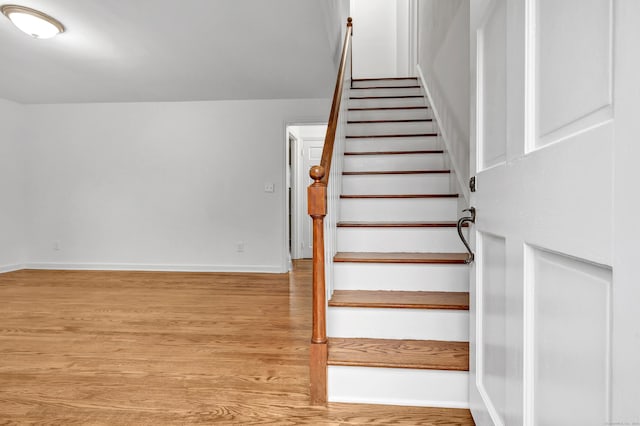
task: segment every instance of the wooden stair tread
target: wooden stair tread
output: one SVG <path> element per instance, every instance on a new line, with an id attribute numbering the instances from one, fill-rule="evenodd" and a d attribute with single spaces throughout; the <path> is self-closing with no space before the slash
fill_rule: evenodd
<path id="1" fill-rule="evenodd" d="M 387 221 L 343 221 L 337 223 L 337 227 L 372 228 L 432 228 L 451 227 L 455 228 L 457 225 L 457 221 L 407 221 L 403 222 Z M 469 227 L 468 222 L 464 222 L 463 227 Z"/>
<path id="2" fill-rule="evenodd" d="M 348 108 L 349 111 L 355 111 L 376 110 L 391 110 L 410 109 L 408 110 L 415 109 L 427 109 L 430 107 L 426 106 L 397 106 L 395 107 L 360 107 Z"/>
<path id="3" fill-rule="evenodd" d="M 417 77 L 370 77 L 368 78 L 352 78 L 352 81 L 356 82 L 359 81 L 372 81 L 393 80 L 417 80 Z"/>
<path id="4" fill-rule="evenodd" d="M 442 154 L 445 152 L 442 150 L 414 150 L 410 151 L 374 151 L 352 152 L 345 152 L 344 155 L 402 155 L 425 154 Z"/>
<path id="5" fill-rule="evenodd" d="M 465 342 L 458 342 L 423 340 L 405 340 L 354 338 L 329 338 L 328 347 L 328 365 L 398 368 L 426 369 L 460 371 L 469 371 L 469 344 Z"/>
<path id="6" fill-rule="evenodd" d="M 422 264 L 465 264 L 469 257 L 468 253 L 433 253 L 421 252 L 417 253 L 391 252 L 387 253 L 377 252 L 338 252 L 334 257 L 334 262 L 369 263 L 399 263 Z"/>
<path id="7" fill-rule="evenodd" d="M 430 198 L 458 198 L 460 194 L 344 194 L 339 197 L 342 199 L 407 199 Z"/>
<path id="8" fill-rule="evenodd" d="M 439 135 L 436 133 L 420 133 L 418 134 L 395 134 L 373 135 L 347 135 L 346 138 L 349 139 L 358 139 L 379 138 L 393 138 L 416 137 L 434 137 Z"/>
<path id="9" fill-rule="evenodd" d="M 424 98 L 424 96 L 422 95 L 393 95 L 391 96 L 352 96 L 348 99 L 355 100 L 359 100 L 380 99 L 401 99 L 420 98 Z"/>
<path id="10" fill-rule="evenodd" d="M 410 89 L 414 88 L 418 89 L 422 86 L 416 85 L 404 85 L 402 86 L 370 86 L 352 87 L 351 90 L 361 90 L 380 89 Z"/>
<path id="11" fill-rule="evenodd" d="M 329 302 L 329 306 L 333 307 L 386 308 L 419 309 L 434 309 L 469 310 L 469 293 L 465 292 L 416 291 L 379 291 L 357 290 L 335 290 Z"/>
<path id="12" fill-rule="evenodd" d="M 426 118 L 428 119 L 395 119 L 373 120 L 355 120 L 347 121 L 347 124 L 366 124 L 389 123 L 404 123 L 427 122 L 432 122 L 433 119 Z"/>
<path id="13" fill-rule="evenodd" d="M 399 170 L 397 171 L 363 171 L 343 172 L 342 174 L 346 176 L 363 175 L 397 175 L 420 174 L 449 174 L 452 172 L 449 170 Z"/>

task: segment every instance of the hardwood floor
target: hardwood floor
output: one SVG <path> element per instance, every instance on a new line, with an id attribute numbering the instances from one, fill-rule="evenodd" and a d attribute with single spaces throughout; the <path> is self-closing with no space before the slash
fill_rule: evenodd
<path id="1" fill-rule="evenodd" d="M 354 424 L 415 425 L 474 425 L 468 411 L 421 408 L 331 404 L 327 407 L 310 407 L 308 391 L 308 355 L 311 313 L 311 278 L 310 261 L 300 261 L 291 275 L 56 271 L 20 271 L 0 275 L 0 424 L 128 425 L 199 424 L 300 424 L 323 425 Z"/>

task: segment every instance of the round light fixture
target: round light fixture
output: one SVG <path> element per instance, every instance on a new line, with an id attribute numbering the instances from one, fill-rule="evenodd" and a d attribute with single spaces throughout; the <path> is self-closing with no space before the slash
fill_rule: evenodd
<path id="1" fill-rule="evenodd" d="M 44 39 L 50 38 L 65 31 L 64 26 L 54 18 L 42 12 L 27 7 L 16 5 L 2 5 L 0 10 L 18 29 L 35 38 Z"/>

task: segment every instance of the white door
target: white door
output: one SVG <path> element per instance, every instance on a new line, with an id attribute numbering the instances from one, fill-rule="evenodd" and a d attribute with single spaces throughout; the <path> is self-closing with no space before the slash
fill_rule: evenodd
<path id="1" fill-rule="evenodd" d="M 640 347 L 639 310 L 632 308 L 640 299 L 638 278 L 628 262 L 635 261 L 627 251 L 640 255 L 638 229 L 619 208 L 638 208 L 637 189 L 632 186 L 632 163 L 639 161 L 624 153 L 639 151 L 631 136 L 637 137 L 638 107 L 638 51 L 640 11 L 639 0 L 471 0 L 472 100 L 472 173 L 477 179 L 477 190 L 470 199 L 478 211 L 473 242 L 477 255 L 472 274 L 471 375 L 471 406 L 478 425 L 575 425 L 640 424 Z"/>
<path id="2" fill-rule="evenodd" d="M 303 215 L 302 224 L 303 228 L 302 233 L 302 258 L 312 258 L 313 239 L 312 224 L 311 218 L 307 213 L 307 187 L 313 182 L 309 176 L 309 171 L 312 166 L 320 164 L 324 142 L 324 139 L 310 138 L 304 138 L 302 144 L 302 162 L 301 177 L 302 181 L 300 187 L 302 190 L 301 194 L 303 198 Z"/>

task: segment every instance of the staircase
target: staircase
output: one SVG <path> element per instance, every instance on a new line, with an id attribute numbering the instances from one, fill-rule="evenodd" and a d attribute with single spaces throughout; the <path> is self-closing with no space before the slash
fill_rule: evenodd
<path id="1" fill-rule="evenodd" d="M 438 134 L 437 124 L 416 78 L 354 80 L 348 105 L 347 140 L 344 155 L 342 189 L 337 237 L 337 253 L 334 259 L 333 293 L 328 303 L 327 323 L 328 343 L 328 397 L 330 401 L 464 408 L 468 407 L 469 330 L 468 256 L 457 234 L 458 194 L 451 190 L 454 184 Z"/>

